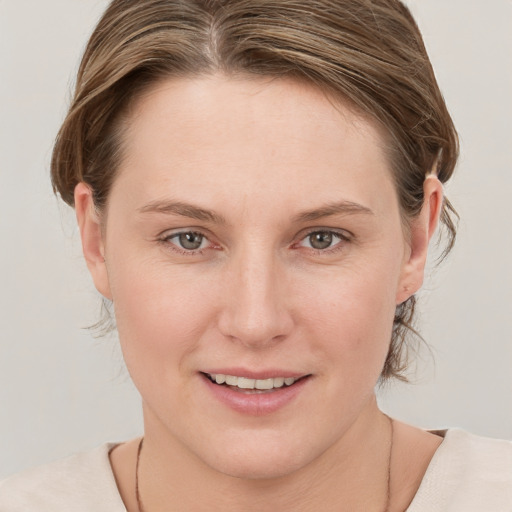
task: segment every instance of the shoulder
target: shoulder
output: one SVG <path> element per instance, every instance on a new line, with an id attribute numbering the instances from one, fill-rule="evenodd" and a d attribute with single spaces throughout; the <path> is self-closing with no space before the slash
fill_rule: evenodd
<path id="1" fill-rule="evenodd" d="M 512 442 L 508 441 L 480 437 L 458 429 L 446 430 L 445 438 L 432 459 L 416 496 L 407 512 L 415 512 L 439 510 L 445 512 L 465 510 L 467 512 L 486 510 L 499 511 L 512 511 Z"/>
<path id="2" fill-rule="evenodd" d="M 109 462 L 109 451 L 116 445 L 107 443 L 91 451 L 78 454 L 71 457 L 19 473 L 0 482 L 0 512 L 28 512 L 46 510 L 54 512 L 69 511 L 78 512 L 94 510 L 98 512 L 125 512 Z"/>

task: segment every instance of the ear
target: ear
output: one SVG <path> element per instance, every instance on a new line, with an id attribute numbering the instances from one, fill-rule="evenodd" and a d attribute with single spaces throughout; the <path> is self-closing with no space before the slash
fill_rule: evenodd
<path id="1" fill-rule="evenodd" d="M 426 263 L 429 243 L 437 227 L 439 220 L 443 202 L 443 187 L 437 176 L 431 174 L 426 177 L 423 185 L 424 193 L 424 201 L 420 214 L 411 222 L 410 229 L 410 240 L 409 249 L 407 253 L 403 264 L 400 282 L 397 292 L 396 301 L 397 305 L 402 303 L 419 290 L 423 282 L 425 265 Z"/>
<path id="2" fill-rule="evenodd" d="M 97 290 L 105 297 L 112 300 L 105 259 L 104 257 L 105 251 L 100 219 L 93 202 L 92 191 L 90 187 L 81 181 L 75 188 L 74 192 L 75 208 L 82 244 L 83 254 Z"/>

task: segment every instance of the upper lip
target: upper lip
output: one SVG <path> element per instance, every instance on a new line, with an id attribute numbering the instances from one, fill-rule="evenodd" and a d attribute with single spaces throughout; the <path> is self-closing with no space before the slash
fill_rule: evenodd
<path id="1" fill-rule="evenodd" d="M 295 371 L 280 369 L 272 369 L 252 370 L 241 368 L 216 368 L 214 369 L 203 370 L 202 372 L 211 375 L 227 375 L 240 377 L 244 377 L 250 379 L 264 380 L 265 379 L 281 377 L 288 378 L 296 378 L 296 379 L 307 376 L 308 374 Z"/>

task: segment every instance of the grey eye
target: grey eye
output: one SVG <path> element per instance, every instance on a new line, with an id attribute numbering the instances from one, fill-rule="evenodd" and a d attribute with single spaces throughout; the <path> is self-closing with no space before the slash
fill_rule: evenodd
<path id="1" fill-rule="evenodd" d="M 175 236 L 178 238 L 179 245 L 183 248 L 189 250 L 195 250 L 199 249 L 202 245 L 204 238 L 202 234 L 194 232 L 187 232 L 185 233 L 181 233 Z"/>
<path id="2" fill-rule="evenodd" d="M 319 250 L 328 248 L 332 245 L 333 241 L 333 232 L 315 232 L 308 235 L 308 240 L 311 247 Z"/>

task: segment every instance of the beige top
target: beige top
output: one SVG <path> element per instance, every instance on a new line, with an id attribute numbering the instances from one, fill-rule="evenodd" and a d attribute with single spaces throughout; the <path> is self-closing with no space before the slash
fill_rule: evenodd
<path id="1" fill-rule="evenodd" d="M 479 437 L 458 429 L 451 429 L 445 432 L 445 438 L 433 457 L 416 495 L 407 512 L 512 512 L 512 442 Z M 0 512 L 127 512 L 118 492 L 107 453 L 116 445 L 108 442 L 92 451 L 83 453 L 37 468 L 20 473 L 0 482 Z"/>

